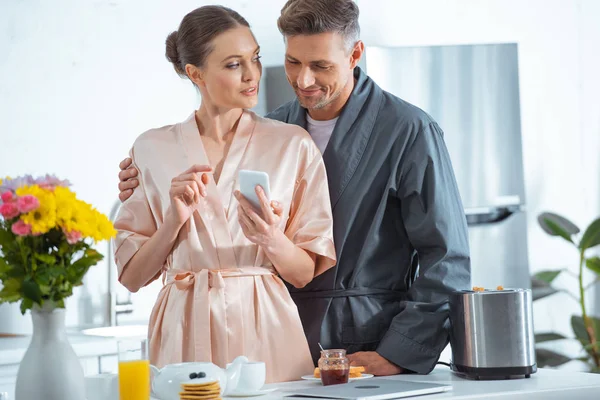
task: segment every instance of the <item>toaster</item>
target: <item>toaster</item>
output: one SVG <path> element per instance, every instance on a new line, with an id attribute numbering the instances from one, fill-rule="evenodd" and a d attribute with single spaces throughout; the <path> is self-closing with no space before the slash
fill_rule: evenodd
<path id="1" fill-rule="evenodd" d="M 532 294 L 530 289 L 501 289 L 497 290 L 468 290 L 456 291 L 451 295 L 449 304 L 450 312 L 450 341 L 452 353 L 451 369 L 456 373 L 472 379 L 507 379 L 523 377 L 528 378 L 537 371 L 532 310 Z"/>

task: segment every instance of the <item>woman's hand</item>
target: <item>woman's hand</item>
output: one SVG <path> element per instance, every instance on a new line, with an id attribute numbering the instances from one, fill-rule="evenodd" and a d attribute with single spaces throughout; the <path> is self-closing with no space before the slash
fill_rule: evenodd
<path id="1" fill-rule="evenodd" d="M 298 288 L 302 288 L 313 279 L 315 270 L 315 256 L 297 246 L 288 238 L 280 227 L 283 210 L 281 204 L 275 201 L 269 201 L 261 187 L 257 185 L 256 190 L 261 205 L 262 217 L 258 214 L 249 201 L 237 190 L 234 194 L 239 203 L 238 210 L 238 220 L 245 236 L 253 243 L 261 247 L 282 279 Z"/>
<path id="2" fill-rule="evenodd" d="M 260 216 L 251 204 L 237 189 L 234 194 L 239 203 L 238 208 L 238 220 L 245 236 L 253 243 L 257 244 L 267 251 L 275 247 L 283 234 L 282 230 L 279 227 L 283 210 L 282 206 L 276 201 L 269 201 L 266 196 L 264 191 L 259 185 L 255 189 L 261 205 L 262 216 Z"/>
<path id="3" fill-rule="evenodd" d="M 175 224 L 175 226 L 180 227 L 189 219 L 202 197 L 206 197 L 207 193 L 206 186 L 209 180 L 208 172 L 212 172 L 212 168 L 207 165 L 195 165 L 190 168 L 178 176 L 172 179 L 170 191 L 170 206 L 165 219 Z"/>

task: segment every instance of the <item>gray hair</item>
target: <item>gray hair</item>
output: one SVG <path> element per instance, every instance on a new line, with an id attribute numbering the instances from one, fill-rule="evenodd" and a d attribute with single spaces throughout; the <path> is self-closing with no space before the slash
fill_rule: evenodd
<path id="1" fill-rule="evenodd" d="M 359 8 L 353 0 L 288 0 L 282 9 L 280 17 L 278 19 L 278 28 L 285 38 L 300 35 L 312 35 L 331 32 L 338 33 L 343 37 L 347 51 L 351 50 L 359 39 L 360 32 L 359 21 Z"/>

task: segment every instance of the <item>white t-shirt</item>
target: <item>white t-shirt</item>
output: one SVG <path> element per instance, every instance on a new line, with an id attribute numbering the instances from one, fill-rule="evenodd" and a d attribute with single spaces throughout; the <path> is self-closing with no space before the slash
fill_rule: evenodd
<path id="1" fill-rule="evenodd" d="M 323 155 L 336 124 L 339 117 L 330 120 L 324 121 L 318 121 L 311 118 L 307 112 L 306 116 L 307 120 L 307 130 L 313 139 L 317 146 Z"/>

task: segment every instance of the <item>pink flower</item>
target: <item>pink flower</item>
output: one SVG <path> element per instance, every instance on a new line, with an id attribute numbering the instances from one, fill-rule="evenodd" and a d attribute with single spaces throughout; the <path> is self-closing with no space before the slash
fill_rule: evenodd
<path id="1" fill-rule="evenodd" d="M 0 197 L 3 203 L 7 203 L 12 201 L 13 199 L 13 195 L 11 191 L 7 191 L 3 193 L 2 193 Z"/>
<path id="2" fill-rule="evenodd" d="M 20 220 L 18 221 L 12 225 L 11 229 L 14 234 L 20 236 L 26 236 L 30 234 L 31 234 L 31 226 L 27 224 Z"/>
<path id="3" fill-rule="evenodd" d="M 81 232 L 73 230 L 74 231 L 66 232 L 65 233 L 66 237 L 69 244 L 74 244 L 78 242 L 81 238 L 82 236 Z"/>
<path id="4" fill-rule="evenodd" d="M 11 219 L 19 215 L 19 211 L 17 205 L 13 202 L 9 202 L 11 203 L 5 203 L 1 205 L 0 206 L 0 214 L 6 219 Z"/>
<path id="5" fill-rule="evenodd" d="M 24 195 L 26 196 L 18 197 L 17 201 L 17 205 L 20 212 L 22 213 L 26 213 L 34 210 L 38 208 L 40 204 L 38 200 L 35 196 L 31 195 Z"/>

